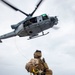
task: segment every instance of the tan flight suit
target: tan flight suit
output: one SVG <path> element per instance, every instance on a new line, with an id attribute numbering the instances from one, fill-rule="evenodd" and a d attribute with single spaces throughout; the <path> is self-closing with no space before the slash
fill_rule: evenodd
<path id="1" fill-rule="evenodd" d="M 41 51 L 37 50 L 34 54 L 34 58 L 32 59 L 26 64 L 25 69 L 29 72 L 34 74 L 32 75 L 40 75 L 38 74 L 43 75 L 52 75 L 52 70 L 48 68 L 48 66 L 44 59 L 41 59 L 42 53 L 41 55 Z"/>

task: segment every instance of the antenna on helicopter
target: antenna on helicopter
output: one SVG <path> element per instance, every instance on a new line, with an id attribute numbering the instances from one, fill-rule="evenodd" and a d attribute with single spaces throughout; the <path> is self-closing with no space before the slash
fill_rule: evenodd
<path id="1" fill-rule="evenodd" d="M 12 5 L 8 2 L 4 0 L 1 0 L 1 1 L 16 11 L 18 11 L 22 13 L 28 17 L 29 16 L 33 16 L 33 15 L 42 2 L 44 0 L 40 0 L 38 3 L 36 7 L 31 14 L 28 14 L 19 9 Z"/>

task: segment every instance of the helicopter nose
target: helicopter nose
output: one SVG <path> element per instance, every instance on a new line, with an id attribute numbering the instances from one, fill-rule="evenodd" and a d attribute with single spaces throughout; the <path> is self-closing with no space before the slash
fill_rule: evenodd
<path id="1" fill-rule="evenodd" d="M 58 19 L 56 15 L 55 18 L 55 24 L 53 25 L 57 25 L 58 23 Z"/>
<path id="2" fill-rule="evenodd" d="M 55 17 L 51 17 L 50 20 L 53 25 L 57 25 L 58 23 L 58 19 L 56 15 Z"/>

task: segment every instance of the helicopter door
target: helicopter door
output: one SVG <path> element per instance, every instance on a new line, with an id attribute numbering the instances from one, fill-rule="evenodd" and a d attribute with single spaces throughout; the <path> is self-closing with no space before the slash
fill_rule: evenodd
<path id="1" fill-rule="evenodd" d="M 42 31 L 41 25 L 43 25 L 43 21 L 42 16 L 37 16 L 37 22 L 36 27 L 34 32 L 38 33 Z"/>
<path id="2" fill-rule="evenodd" d="M 38 29 L 35 30 L 39 30 L 36 32 L 41 32 L 49 28 L 50 27 L 49 23 L 50 23 L 49 19 L 45 19 L 43 20 L 42 16 L 38 16 L 37 19 L 38 25 L 37 23 Z"/>
<path id="3" fill-rule="evenodd" d="M 40 15 L 39 17 L 38 15 L 37 20 L 38 23 L 42 21 L 42 17 Z"/>

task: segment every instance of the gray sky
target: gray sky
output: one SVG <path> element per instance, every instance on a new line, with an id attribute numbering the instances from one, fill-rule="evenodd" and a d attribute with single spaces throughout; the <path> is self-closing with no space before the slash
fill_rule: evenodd
<path id="1" fill-rule="evenodd" d="M 34 39 L 30 40 L 27 40 L 28 37 L 25 37 L 21 38 L 17 36 L 17 37 L 10 38 L 2 41 L 4 42 L 0 44 L 0 75 L 29 75 L 29 73 L 24 68 L 26 63 L 32 58 L 33 58 L 33 53 L 34 53 L 36 49 L 40 49 L 42 51 L 43 55 L 43 56 L 51 69 L 53 70 L 53 75 L 75 75 L 75 42 L 75 0 L 44 0 L 44 1 L 34 15 L 35 16 L 41 15 L 41 14 L 45 13 L 51 16 L 58 16 L 59 20 L 59 22 L 57 26 L 61 28 L 57 29 L 59 30 L 49 29 L 44 32 L 51 32 L 48 35 Z M 16 12 L 8 7 L 9 6 L 6 6 L 2 3 L 0 1 L 0 35 L 7 33 L 13 30 L 11 28 L 10 26 L 19 22 L 24 19 L 25 19 L 26 16 L 20 13 L 21 12 Z M 17 7 L 27 13 L 31 13 L 34 9 L 38 1 L 39 0 L 8 0 L 9 2 Z"/>

